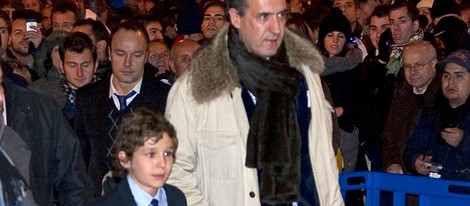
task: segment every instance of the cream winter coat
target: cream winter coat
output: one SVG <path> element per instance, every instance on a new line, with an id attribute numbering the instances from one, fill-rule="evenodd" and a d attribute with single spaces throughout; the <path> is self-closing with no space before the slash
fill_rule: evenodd
<path id="1" fill-rule="evenodd" d="M 246 143 L 249 127 L 249 123 L 241 96 L 241 90 L 238 86 L 238 79 L 228 54 L 226 42 L 228 27 L 226 26 L 219 33 L 211 43 L 195 54 L 188 72 L 178 79 L 171 89 L 167 102 L 166 117 L 174 124 L 179 142 L 175 163 L 168 182 L 180 188 L 185 194 L 189 205 L 240 206 L 253 206 L 260 205 L 257 174 L 256 169 L 245 167 Z M 340 192 L 338 181 L 338 171 L 332 144 L 332 127 L 331 116 L 333 109 L 325 98 L 321 85 L 319 74 L 324 68 L 321 56 L 311 43 L 286 30 L 284 40 L 290 64 L 303 73 L 307 80 L 312 117 L 309 132 L 309 151 L 316 182 L 316 186 L 319 197 L 320 204 L 326 206 L 344 205 Z"/>

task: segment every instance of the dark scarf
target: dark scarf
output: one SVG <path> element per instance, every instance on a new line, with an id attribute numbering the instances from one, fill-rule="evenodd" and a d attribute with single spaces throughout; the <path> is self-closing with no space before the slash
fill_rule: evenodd
<path id="1" fill-rule="evenodd" d="M 59 83 L 63 90 L 65 95 L 67 98 L 67 102 L 71 104 L 71 105 L 75 105 L 76 91 L 76 89 L 71 88 L 69 85 L 67 80 L 65 79 L 61 79 Z"/>
<path id="2" fill-rule="evenodd" d="M 250 121 L 250 126 L 247 143 L 246 167 L 255 168 L 261 171 L 260 192 L 261 202 L 269 204 L 277 204 L 290 203 L 296 201 L 300 198 L 300 153 L 301 141 L 294 100 L 299 90 L 301 77 L 301 73 L 288 65 L 284 44 L 281 45 L 277 54 L 269 60 L 258 57 L 248 52 L 239 37 L 238 30 L 230 26 L 229 32 L 228 45 L 230 57 L 236 69 L 242 85 L 257 97 L 257 103 Z"/>
<path id="3" fill-rule="evenodd" d="M 72 104 L 70 105 L 75 105 L 76 91 L 76 89 L 74 89 L 69 86 L 69 82 L 67 81 L 65 77 L 63 77 L 60 81 L 59 83 L 64 93 L 67 98 L 67 103 Z M 91 80 L 89 84 L 100 80 L 100 78 L 98 76 L 94 75 L 92 80 Z"/>

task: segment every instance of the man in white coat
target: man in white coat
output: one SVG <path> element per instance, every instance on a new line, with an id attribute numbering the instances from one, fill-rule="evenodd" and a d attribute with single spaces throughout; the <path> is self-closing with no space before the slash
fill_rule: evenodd
<path id="1" fill-rule="evenodd" d="M 194 55 L 188 72 L 182 75 L 173 86 L 168 98 L 166 115 L 176 128 L 180 144 L 173 170 L 168 182 L 180 188 L 185 193 L 189 205 L 244 206 L 269 205 L 323 205 L 327 206 L 344 205 L 340 192 L 338 181 L 338 170 L 332 145 L 332 107 L 328 101 L 322 86 L 319 75 L 325 67 L 320 54 L 310 42 L 285 29 L 287 14 L 286 0 L 232 0 L 228 3 L 231 24 L 223 27 L 211 42 Z"/>

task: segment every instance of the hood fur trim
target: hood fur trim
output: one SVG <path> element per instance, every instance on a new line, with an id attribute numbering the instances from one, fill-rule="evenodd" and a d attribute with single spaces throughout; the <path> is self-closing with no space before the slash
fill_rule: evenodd
<path id="1" fill-rule="evenodd" d="M 236 71 L 230 59 L 227 47 L 227 36 L 229 25 L 223 27 L 210 43 L 206 45 L 199 51 L 193 57 L 187 77 L 188 77 L 192 94 L 197 103 L 204 103 L 212 100 L 225 92 L 229 92 L 239 85 L 238 78 Z M 285 29 L 284 41 L 290 65 L 300 70 L 301 66 L 308 66 L 315 73 L 322 73 L 324 69 L 324 63 L 321 55 L 310 41 L 302 38 L 287 29 Z"/>

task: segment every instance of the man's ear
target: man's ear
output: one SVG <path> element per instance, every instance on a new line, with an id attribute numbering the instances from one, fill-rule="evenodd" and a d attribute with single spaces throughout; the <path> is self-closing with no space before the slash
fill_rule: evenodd
<path id="1" fill-rule="evenodd" d="M 124 168 L 127 169 L 129 169 L 131 165 L 130 159 L 129 161 L 128 157 L 124 151 L 119 151 L 118 156 L 120 165 Z"/>
<path id="2" fill-rule="evenodd" d="M 415 32 L 415 33 L 420 29 L 419 25 L 419 21 L 418 20 L 414 20 L 416 21 L 413 21 L 413 28 Z"/>
<path id="3" fill-rule="evenodd" d="M 241 17 L 236 9 L 232 8 L 230 8 L 229 11 L 230 19 L 231 23 L 235 28 L 239 29 L 240 27 L 240 25 Z"/>

